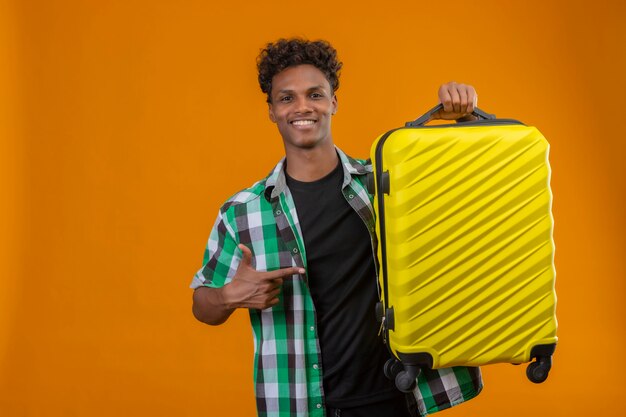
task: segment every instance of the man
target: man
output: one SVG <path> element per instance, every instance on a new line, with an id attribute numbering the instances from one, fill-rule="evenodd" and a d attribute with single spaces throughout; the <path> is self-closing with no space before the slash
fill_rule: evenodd
<path id="1" fill-rule="evenodd" d="M 337 109 L 338 75 L 342 65 L 337 59 L 336 52 L 327 42 L 290 39 L 268 44 L 258 59 L 259 83 L 267 98 L 270 120 L 276 124 L 283 141 L 286 156 L 265 179 L 234 195 L 221 207 L 205 252 L 204 265 L 193 279 L 193 313 L 198 320 L 213 325 L 224 323 L 236 308 L 249 308 L 255 341 L 255 382 L 258 415 L 271 417 L 288 416 L 401 417 L 435 412 L 474 397 L 483 388 L 478 369 L 462 367 L 422 373 L 413 395 L 402 394 L 383 374 L 383 365 L 390 355 L 378 334 L 374 307 L 379 298 L 375 265 L 376 239 L 371 197 L 363 186 L 364 175 L 372 171 L 371 164 L 351 158 L 335 147 L 331 133 L 331 120 Z M 477 94 L 471 86 L 448 82 L 439 89 L 439 97 L 445 108 L 434 117 L 455 120 L 471 118 Z"/>

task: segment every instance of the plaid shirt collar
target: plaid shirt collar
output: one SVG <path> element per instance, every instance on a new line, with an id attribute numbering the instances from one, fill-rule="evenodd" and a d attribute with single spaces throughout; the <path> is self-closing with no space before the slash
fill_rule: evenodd
<path id="1" fill-rule="evenodd" d="M 267 200 L 270 201 L 278 196 L 286 190 L 286 177 L 284 167 L 286 161 L 286 157 L 283 157 L 266 178 L 264 195 Z M 342 187 L 345 188 L 352 180 L 352 175 L 364 175 L 372 171 L 371 163 L 366 165 L 347 155 L 337 147 L 335 147 L 337 153 L 344 168 L 344 179 Z"/>

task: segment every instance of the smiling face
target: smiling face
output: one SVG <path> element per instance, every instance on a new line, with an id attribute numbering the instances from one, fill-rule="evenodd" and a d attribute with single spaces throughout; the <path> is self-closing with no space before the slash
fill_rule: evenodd
<path id="1" fill-rule="evenodd" d="M 337 109 L 337 102 L 336 97 L 328 81 L 322 72 L 313 65 L 305 64 L 288 68 L 275 75 L 272 80 L 271 101 L 269 105 L 269 115 L 271 120 L 276 123 L 285 145 L 286 150 L 295 149 L 311 149 L 323 145 L 332 145 L 331 128 L 331 118 Z"/>

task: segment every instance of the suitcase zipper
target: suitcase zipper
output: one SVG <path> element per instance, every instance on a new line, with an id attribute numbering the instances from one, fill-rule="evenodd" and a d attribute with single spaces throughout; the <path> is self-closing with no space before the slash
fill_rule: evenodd
<path id="1" fill-rule="evenodd" d="M 376 197 L 378 201 L 378 216 L 380 228 L 379 244 L 381 249 L 381 257 L 380 261 L 382 268 L 381 272 L 383 281 L 383 305 L 384 309 L 382 313 L 381 327 L 383 334 L 383 339 L 389 350 L 393 354 L 388 343 L 389 331 L 386 325 L 386 311 L 389 307 L 388 298 L 387 266 L 386 257 L 386 247 L 384 213 L 384 193 L 379 191 L 382 189 L 382 147 L 389 136 L 394 132 L 403 128 L 398 128 L 387 132 L 381 137 L 377 145 L 375 154 L 376 170 L 375 180 L 377 193 Z"/>

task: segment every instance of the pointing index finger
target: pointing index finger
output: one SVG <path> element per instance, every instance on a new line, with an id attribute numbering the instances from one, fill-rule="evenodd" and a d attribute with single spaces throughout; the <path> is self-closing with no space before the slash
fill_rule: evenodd
<path id="1" fill-rule="evenodd" d="M 264 278 L 269 280 L 273 279 L 280 278 L 298 274 L 305 274 L 305 268 L 295 267 L 290 267 L 288 268 L 283 268 L 268 272 L 264 273 Z"/>

